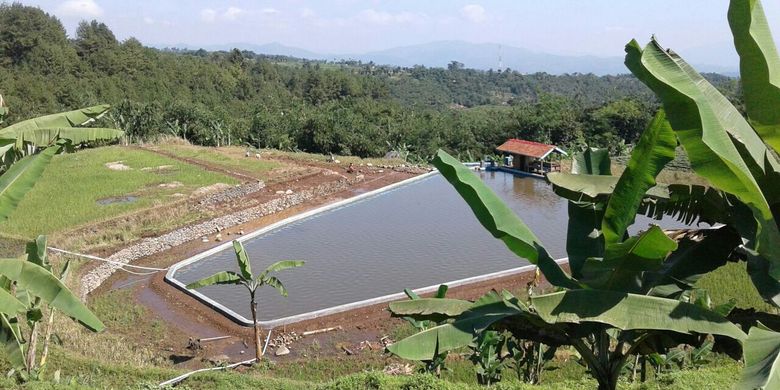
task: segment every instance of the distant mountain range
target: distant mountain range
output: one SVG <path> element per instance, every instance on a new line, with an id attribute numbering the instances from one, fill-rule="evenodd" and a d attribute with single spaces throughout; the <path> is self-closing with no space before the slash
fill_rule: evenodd
<path id="1" fill-rule="evenodd" d="M 158 47 L 174 47 L 183 49 L 227 50 L 234 48 L 251 51 L 259 54 L 280 55 L 306 59 L 335 61 L 342 60 L 358 60 L 364 62 L 372 61 L 377 64 L 407 67 L 418 65 L 429 67 L 445 67 L 452 61 L 463 63 L 465 67 L 484 70 L 503 68 L 508 68 L 524 73 L 546 72 L 552 74 L 577 73 L 592 73 L 599 75 L 629 73 L 623 62 L 623 57 L 603 57 L 587 55 L 581 56 L 557 55 L 504 45 L 485 43 L 471 43 L 463 41 L 439 41 L 428 43 L 392 48 L 384 50 L 351 54 L 335 54 L 319 53 L 278 43 L 273 43 L 260 45 L 244 43 L 234 43 L 199 47 L 185 44 L 169 45 L 154 45 Z M 723 66 L 693 63 L 699 71 L 735 75 L 739 74 L 737 69 Z"/>

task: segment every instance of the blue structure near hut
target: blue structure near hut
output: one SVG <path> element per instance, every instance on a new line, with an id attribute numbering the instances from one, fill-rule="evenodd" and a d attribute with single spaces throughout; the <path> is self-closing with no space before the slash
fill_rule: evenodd
<path id="1" fill-rule="evenodd" d="M 542 175 L 549 172 L 560 171 L 560 160 L 562 156 L 567 156 L 566 152 L 554 145 L 550 145 L 536 142 L 517 139 L 510 139 L 495 149 L 504 157 L 502 162 L 504 167 L 521 172 Z"/>

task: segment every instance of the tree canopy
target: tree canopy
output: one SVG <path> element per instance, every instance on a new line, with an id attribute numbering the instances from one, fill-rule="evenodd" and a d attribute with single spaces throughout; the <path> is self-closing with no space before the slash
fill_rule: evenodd
<path id="1" fill-rule="evenodd" d="M 0 4 L 0 91 L 11 110 L 8 121 L 105 102 L 115 107 L 110 117 L 133 140 L 150 140 L 161 135 L 176 135 L 201 145 L 243 144 L 326 153 L 379 156 L 398 145 L 407 145 L 413 157 L 427 159 L 440 147 L 455 153 L 486 154 L 508 137 L 519 137 L 568 147 L 586 144 L 620 150 L 623 144 L 634 143 L 658 103 L 650 91 L 631 75 L 597 76 L 590 74 L 551 75 L 546 73 L 524 74 L 508 69 L 484 71 L 465 68 L 468 64 L 453 61 L 447 69 L 421 67 L 404 68 L 352 61 L 326 62 L 258 54 L 242 50 L 216 51 L 145 48 L 135 37 L 119 42 L 108 26 L 96 20 L 81 22 L 73 39 L 68 38 L 61 22 L 38 8 L 17 4 Z M 733 101 L 738 101 L 737 81 L 723 75 L 706 76 Z"/>

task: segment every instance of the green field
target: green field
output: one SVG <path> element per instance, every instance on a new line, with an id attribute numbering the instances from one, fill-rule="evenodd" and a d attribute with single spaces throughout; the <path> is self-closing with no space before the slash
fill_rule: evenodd
<path id="1" fill-rule="evenodd" d="M 56 156 L 34 188 L 24 198 L 9 219 L 0 223 L 0 234 L 29 238 L 41 234 L 50 234 L 65 231 L 81 225 L 111 218 L 121 214 L 146 208 L 184 198 L 173 194 L 189 195 L 198 188 L 217 183 L 238 184 L 238 180 L 225 175 L 204 170 L 199 167 L 161 156 L 152 152 L 117 146 L 84 150 L 70 154 Z M 120 202 L 101 205 L 98 200 L 126 196 L 137 197 L 133 202 Z M 105 163 L 120 161 L 131 169 L 125 170 L 113 170 L 106 167 Z M 160 187 L 167 184 L 171 187 Z"/>

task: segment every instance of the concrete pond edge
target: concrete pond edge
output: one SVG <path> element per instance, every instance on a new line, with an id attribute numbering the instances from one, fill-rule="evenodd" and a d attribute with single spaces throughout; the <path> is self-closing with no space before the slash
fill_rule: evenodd
<path id="1" fill-rule="evenodd" d="M 243 326 L 254 326 L 253 322 L 204 294 L 194 290 L 187 289 L 185 284 L 175 278 L 176 272 L 183 267 L 204 259 L 217 253 L 232 248 L 232 242 L 227 242 L 172 265 L 166 274 L 165 281 L 236 323 Z M 240 237 L 239 241 L 244 242 L 286 225 L 323 213 L 335 210 L 356 202 L 426 179 L 438 174 L 436 170 L 414 177 L 371 191 L 296 215 L 270 225 Z M 343 312 L 372 305 L 403 299 L 407 296 L 403 292 L 399 292 L 299 314 L 266 321 L 257 321 L 258 325 L 265 328 L 272 328 Z M 530 264 L 521 267 L 490 273 L 419 288 L 412 290 L 418 294 L 425 294 L 435 292 L 441 284 L 445 284 L 451 288 L 529 272 L 535 269 L 536 265 Z M 568 263 L 568 257 L 556 260 L 558 264 Z M 464 164 L 472 167 L 476 164 Z"/>

